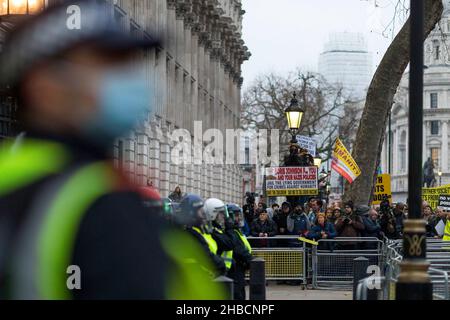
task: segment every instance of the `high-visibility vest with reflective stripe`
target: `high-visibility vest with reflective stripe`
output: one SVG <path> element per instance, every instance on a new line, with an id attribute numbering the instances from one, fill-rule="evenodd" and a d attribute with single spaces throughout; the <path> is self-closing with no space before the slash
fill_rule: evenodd
<path id="1" fill-rule="evenodd" d="M 235 230 L 235 231 L 246 248 L 249 252 L 250 253 L 252 252 L 252 248 L 249 242 L 245 236 L 246 235 L 243 235 L 241 231 L 236 229 Z"/>
<path id="2" fill-rule="evenodd" d="M 231 267 L 233 262 L 233 251 L 231 250 L 227 251 L 223 251 L 221 255 L 221 256 L 225 263 L 226 268 L 228 271 Z M 223 234 L 223 231 L 217 228 L 214 228 L 216 231 L 222 234 Z"/>
<path id="3" fill-rule="evenodd" d="M 450 219 L 447 219 L 444 232 L 443 240 L 446 241 L 450 241 Z"/>
<path id="4" fill-rule="evenodd" d="M 185 232 L 179 231 L 172 231 L 164 233 L 162 242 L 166 252 L 177 262 L 176 267 L 170 274 L 169 282 L 167 288 L 167 295 L 170 299 L 179 300 L 223 300 L 227 298 L 224 288 L 220 283 L 212 281 L 212 278 L 205 279 L 214 268 L 212 262 L 206 254 L 198 242 Z"/>
<path id="5" fill-rule="evenodd" d="M 22 299 L 68 299 L 72 296 L 66 285 L 68 275 L 66 271 L 71 262 L 71 258 L 78 228 L 85 213 L 97 199 L 115 189 L 118 184 L 113 168 L 107 162 L 99 162 L 89 164 L 59 178 L 44 188 L 44 194 L 38 194 L 39 201 L 33 204 L 22 229 L 25 233 L 19 239 L 11 269 L 12 273 L 11 298 Z M 8 170 L 7 174 L 0 176 L 0 197 L 49 175 L 59 173 L 70 160 L 64 146 L 42 141 L 27 141 L 11 153 L 8 148 L 0 154 L 0 171 Z M 222 287 L 218 284 L 211 283 L 204 273 L 194 272 L 193 268 L 173 255 L 184 244 L 189 243 L 189 237 L 175 244 L 166 235 L 162 242 L 164 248 L 177 267 L 176 272 L 167 279 L 167 299 L 221 299 L 226 297 Z M 206 260 L 197 249 L 196 255 L 184 247 L 183 253 L 191 253 L 196 260 Z M 196 287 L 184 286 L 188 283 L 195 283 Z M 180 236 L 173 236 L 179 240 Z"/>
<path id="6" fill-rule="evenodd" d="M 198 228 L 196 227 L 191 228 L 194 230 L 202 236 L 208 245 L 209 249 L 213 254 L 217 254 L 218 246 L 216 242 L 212 237 L 211 234 L 210 234 L 203 232 Z"/>
<path id="7" fill-rule="evenodd" d="M 66 284 L 68 276 L 66 272 L 71 262 L 77 231 L 85 212 L 98 198 L 114 189 L 117 181 L 112 167 L 103 161 L 89 164 L 57 177 L 40 190 L 36 191 L 37 196 L 31 205 L 26 218 L 21 227 L 11 265 L 11 292 L 12 298 L 23 299 L 70 299 L 72 295 Z M 70 160 L 69 154 L 63 146 L 55 143 L 30 140 L 22 143 L 14 149 L 6 148 L 0 155 L 0 171 L 5 173 L 8 169 L 8 175 L 0 177 L 0 196 L 5 195 L 51 174 L 56 174 L 63 170 Z M 23 171 L 31 175 L 25 178 Z"/>

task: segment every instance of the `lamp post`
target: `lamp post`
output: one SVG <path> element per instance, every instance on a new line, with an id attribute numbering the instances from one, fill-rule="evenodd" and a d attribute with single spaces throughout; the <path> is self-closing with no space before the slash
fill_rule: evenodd
<path id="1" fill-rule="evenodd" d="M 291 146 L 289 150 L 289 155 L 285 161 L 285 166 L 298 166 L 300 162 L 299 160 L 297 140 L 296 136 L 299 131 L 304 112 L 304 111 L 299 105 L 298 101 L 296 97 L 296 93 L 294 91 L 289 107 L 285 110 L 285 114 L 287 119 L 288 125 L 292 138 L 290 142 Z M 287 201 L 293 206 L 297 203 L 302 201 L 306 197 L 302 196 L 287 196 Z"/>
<path id="2" fill-rule="evenodd" d="M 442 177 L 443 173 L 440 169 L 438 172 L 439 180 L 439 186 L 443 185 L 442 184 Z"/>
<path id="3" fill-rule="evenodd" d="M 410 108 L 409 117 L 409 162 L 408 193 L 408 218 L 404 223 L 403 246 L 403 260 L 400 266 L 400 272 L 396 288 L 396 300 L 432 300 L 432 285 L 428 273 L 429 264 L 426 259 L 426 223 L 421 218 L 422 194 L 422 157 L 423 135 L 423 75 L 424 45 L 424 0 L 410 0 L 410 19 L 411 27 L 410 38 L 411 58 L 410 62 L 409 95 Z"/>
<path id="4" fill-rule="evenodd" d="M 0 35 L 3 35 L 11 31 L 17 23 L 21 22 L 25 18 L 31 15 L 37 14 L 44 10 L 48 0 L 0 0 Z M 15 136 L 16 132 L 17 119 L 16 114 L 19 107 L 19 103 L 15 97 L 11 96 L 9 87 L 3 84 L 0 88 L 0 108 L 2 109 L 9 110 L 8 114 L 4 119 L 0 119 L 0 126 L 2 126 L 6 129 L 1 133 L 0 140 L 5 137 Z M 1 50 L 3 36 L 0 36 L 0 52 Z"/>
<path id="5" fill-rule="evenodd" d="M 19 19 L 25 16 L 30 15 L 38 14 L 44 9 L 46 4 L 46 0 L 0 0 L 0 21 L 14 22 L 14 20 Z"/>
<path id="6" fill-rule="evenodd" d="M 299 107 L 298 101 L 296 97 L 296 93 L 294 91 L 293 96 L 291 100 L 290 105 L 285 111 L 286 116 L 288 123 L 288 124 L 292 137 L 291 143 L 297 143 L 297 141 L 296 136 L 299 130 L 301 122 L 303 117 L 304 111 L 303 109 Z"/>

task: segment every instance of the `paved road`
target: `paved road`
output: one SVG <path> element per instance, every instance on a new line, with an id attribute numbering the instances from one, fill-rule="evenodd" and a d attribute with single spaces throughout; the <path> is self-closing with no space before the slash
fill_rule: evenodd
<path id="1" fill-rule="evenodd" d="M 267 300 L 352 300 L 352 291 L 342 291 L 320 290 L 302 290 L 301 286 L 278 285 L 270 283 L 266 288 L 266 296 Z M 246 290 L 248 295 L 249 288 L 247 286 Z"/>

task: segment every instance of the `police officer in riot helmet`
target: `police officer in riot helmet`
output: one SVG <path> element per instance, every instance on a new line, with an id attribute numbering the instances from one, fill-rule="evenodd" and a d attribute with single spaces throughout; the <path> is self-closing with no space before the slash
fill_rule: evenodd
<path id="1" fill-rule="evenodd" d="M 251 245 L 243 234 L 241 229 L 244 227 L 244 216 L 241 208 L 235 204 L 228 204 L 227 209 L 230 219 L 233 223 L 233 230 L 232 237 L 234 245 L 233 254 L 232 256 L 235 263 L 228 272 L 229 277 L 234 280 L 234 296 L 235 300 L 245 300 L 245 272 L 249 269 L 252 258 L 251 251 Z"/>
<path id="2" fill-rule="evenodd" d="M 214 264 L 215 270 L 211 270 L 215 277 L 226 274 L 226 267 L 223 259 L 218 254 L 218 247 L 216 242 L 213 238 L 211 234 L 213 228 L 212 227 L 211 220 L 208 219 L 204 209 L 204 204 L 203 200 L 200 196 L 192 194 L 187 194 L 181 201 L 179 209 L 179 214 L 177 214 L 177 219 L 178 223 L 184 224 L 188 233 L 190 233 L 202 246 Z"/>
<path id="3" fill-rule="evenodd" d="M 234 245 L 232 240 L 233 224 L 229 219 L 227 209 L 225 205 L 221 200 L 214 198 L 210 198 L 205 201 L 204 205 L 204 209 L 208 223 L 212 226 L 211 232 L 212 238 L 216 241 L 218 249 L 217 250 L 217 254 L 221 256 L 225 263 L 227 271 L 231 268 L 233 262 L 232 259 L 232 254 Z"/>

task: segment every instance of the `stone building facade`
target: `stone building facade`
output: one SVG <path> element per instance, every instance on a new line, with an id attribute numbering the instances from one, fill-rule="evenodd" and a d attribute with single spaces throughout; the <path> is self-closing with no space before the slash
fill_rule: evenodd
<path id="1" fill-rule="evenodd" d="M 225 130 L 239 128 L 240 124 L 241 98 L 241 87 L 243 80 L 241 74 L 241 64 L 251 56 L 242 39 L 242 21 L 244 13 L 240 0 L 105 0 L 111 4 L 111 13 L 124 28 L 137 37 L 158 37 L 161 41 L 161 47 L 141 53 L 144 59 L 149 89 L 153 91 L 152 112 L 144 125 L 128 136 L 118 140 L 114 147 L 116 165 L 121 168 L 138 184 L 145 185 L 149 179 L 165 198 L 177 185 L 185 192 L 201 194 L 204 198 L 216 197 L 228 202 L 242 203 L 243 175 L 239 165 L 175 164 L 171 159 L 171 154 L 174 144 L 170 136 L 174 129 L 187 129 L 194 140 L 194 121 L 201 121 L 202 127 L 200 134 L 211 128 L 216 128 L 225 134 Z M 200 151 L 192 148 L 192 154 Z M 209 141 L 199 144 L 205 146 Z"/>
<path id="2" fill-rule="evenodd" d="M 118 0 L 114 9 L 114 15 L 126 27 L 140 36 L 159 36 L 162 42 L 161 48 L 144 53 L 149 75 L 149 86 L 154 92 L 153 111 L 148 122 L 143 128 L 118 141 L 115 147 L 116 164 L 122 167 L 138 183 L 144 185 L 149 178 L 165 197 L 179 185 L 182 191 L 200 194 L 205 198 L 216 197 L 228 202 L 240 203 L 242 199 L 242 173 L 239 165 L 184 164 L 176 165 L 171 159 L 173 143 L 170 138 L 170 133 L 176 129 L 187 129 L 191 134 L 192 142 L 200 136 L 194 136 L 194 121 L 201 121 L 203 132 L 212 128 L 219 129 L 225 136 L 225 130 L 239 128 L 240 124 L 241 98 L 241 64 L 250 57 L 242 39 L 242 20 L 244 12 L 240 0 Z M 192 155 L 199 151 L 192 146 Z M 205 141 L 198 144 L 205 146 Z"/>
<path id="3" fill-rule="evenodd" d="M 422 165 L 429 157 L 433 160 L 435 168 L 436 185 L 450 183 L 449 137 L 450 113 L 450 43 L 449 39 L 450 33 L 450 1 L 444 1 L 444 12 L 440 22 L 425 42 L 424 97 L 423 154 Z M 397 93 L 394 99 L 395 102 L 392 109 L 391 134 L 391 143 L 389 143 L 389 128 L 386 129 L 386 136 L 381 157 L 382 172 L 391 172 L 392 182 L 393 200 L 405 202 L 407 198 L 408 186 L 408 157 L 409 149 L 408 142 L 409 138 L 408 121 L 409 104 L 408 99 L 408 85 L 409 73 L 406 73 L 401 82 Z M 391 166 L 389 169 L 389 153 L 391 157 Z M 438 176 L 438 171 L 442 171 L 442 178 Z"/>

